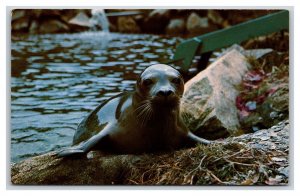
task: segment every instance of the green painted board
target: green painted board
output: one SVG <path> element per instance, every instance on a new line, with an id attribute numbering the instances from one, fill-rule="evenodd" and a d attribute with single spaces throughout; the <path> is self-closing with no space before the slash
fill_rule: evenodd
<path id="1" fill-rule="evenodd" d="M 188 66 L 184 66 L 186 67 L 189 67 L 196 54 L 198 50 L 198 48 L 201 44 L 202 41 L 196 37 L 195 38 L 187 40 L 177 46 L 175 54 L 173 58 L 173 61 L 179 60 L 183 60 L 183 64 Z"/>
<path id="2" fill-rule="evenodd" d="M 189 68 L 196 53 L 201 54 L 208 52 L 237 43 L 244 41 L 257 36 L 265 35 L 285 29 L 289 29 L 289 11 L 285 10 L 263 16 L 234 26 L 228 28 L 219 30 L 190 39 L 186 40 L 177 46 L 173 59 L 173 61 L 183 60 L 182 70 L 186 72 Z"/>

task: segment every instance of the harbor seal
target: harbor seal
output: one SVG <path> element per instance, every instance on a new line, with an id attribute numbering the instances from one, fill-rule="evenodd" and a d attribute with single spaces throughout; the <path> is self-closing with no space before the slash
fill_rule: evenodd
<path id="1" fill-rule="evenodd" d="M 79 125 L 73 139 L 73 146 L 64 149 L 56 154 L 60 157 L 83 155 L 94 149 L 111 152 L 120 153 L 143 153 L 160 151 L 173 150 L 196 143 L 209 144 L 209 141 L 199 137 L 190 132 L 182 120 L 180 114 L 180 99 L 184 90 L 184 82 L 180 73 L 171 66 L 163 64 L 156 64 L 150 66 L 144 70 L 137 80 L 135 91 L 133 92 L 122 93 L 109 99 L 101 104 L 84 119 Z"/>

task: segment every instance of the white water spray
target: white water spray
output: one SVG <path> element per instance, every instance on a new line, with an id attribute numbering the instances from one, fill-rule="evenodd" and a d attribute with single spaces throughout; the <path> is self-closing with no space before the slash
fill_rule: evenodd
<path id="1" fill-rule="evenodd" d="M 104 9 L 92 9 L 91 12 L 92 16 L 90 20 L 90 22 L 92 25 L 92 27 L 91 27 L 93 31 L 97 31 L 101 28 L 102 31 L 106 33 L 109 33 L 109 22 L 105 13 Z"/>

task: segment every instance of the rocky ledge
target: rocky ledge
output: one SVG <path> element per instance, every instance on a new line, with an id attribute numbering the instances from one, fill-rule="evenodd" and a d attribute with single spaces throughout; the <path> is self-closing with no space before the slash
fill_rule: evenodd
<path id="1" fill-rule="evenodd" d="M 246 134 L 238 137 L 232 137 L 218 141 L 214 145 L 204 146 L 200 145 L 194 148 L 180 150 L 175 152 L 167 153 L 136 155 L 107 155 L 95 151 L 88 154 L 87 158 L 81 159 L 57 158 L 53 152 L 43 155 L 31 158 L 11 166 L 11 181 L 13 185 L 103 185 L 120 184 L 124 185 L 128 184 L 149 185 L 210 185 L 214 184 L 223 185 L 287 185 L 289 174 L 289 121 L 285 120 L 273 127 L 250 134 Z"/>

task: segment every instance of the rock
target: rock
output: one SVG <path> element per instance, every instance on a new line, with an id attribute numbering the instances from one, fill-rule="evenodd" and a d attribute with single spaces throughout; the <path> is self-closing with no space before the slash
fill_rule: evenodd
<path id="1" fill-rule="evenodd" d="M 194 12 L 190 14 L 187 20 L 186 28 L 190 34 L 195 35 L 197 34 L 198 35 L 204 34 L 212 31 L 216 29 L 217 28 L 213 25 L 211 23 L 210 25 L 207 17 L 201 17 L 195 13 Z"/>
<path id="2" fill-rule="evenodd" d="M 151 12 L 150 13 L 148 17 L 151 20 L 158 20 L 156 21 L 163 19 L 168 19 L 170 16 L 170 10 L 166 9 L 156 9 Z"/>
<path id="3" fill-rule="evenodd" d="M 233 45 L 227 49 L 226 49 L 224 53 L 225 53 L 233 49 L 235 49 L 242 53 L 244 56 L 248 57 L 252 57 L 256 59 L 258 59 L 262 57 L 267 54 L 271 53 L 274 50 L 270 48 L 266 48 L 260 49 L 262 48 L 256 49 L 249 49 L 245 50 L 244 48 L 237 44 L 235 44 Z"/>
<path id="4" fill-rule="evenodd" d="M 67 21 L 67 23 L 71 30 L 75 32 L 85 31 L 91 29 L 93 25 L 88 15 L 84 12 L 79 12 L 74 17 Z"/>
<path id="5" fill-rule="evenodd" d="M 274 50 L 270 48 L 258 49 L 249 49 L 247 50 L 245 49 L 241 46 L 237 44 L 233 44 L 233 45 L 229 47 L 222 52 L 221 53 L 217 52 L 213 52 L 214 56 L 219 57 L 223 56 L 225 54 L 230 51 L 234 49 L 238 51 L 242 54 L 247 57 L 251 57 L 257 59 L 258 59 L 274 51 Z M 209 60 L 217 60 L 213 58 L 212 58 Z"/>
<path id="6" fill-rule="evenodd" d="M 53 152 L 28 159 L 12 166 L 11 175 L 12 175 L 11 180 L 13 184 L 24 185 L 67 185 L 110 184 L 118 184 L 118 182 L 121 178 L 122 171 L 125 170 L 129 163 L 134 160 L 131 155 L 107 156 L 103 158 L 99 158 L 101 153 L 93 152 L 99 156 L 96 156 L 92 159 L 83 158 L 67 159 L 55 157 Z"/>
<path id="7" fill-rule="evenodd" d="M 140 32 L 140 28 L 139 27 L 133 18 L 129 16 L 122 16 L 124 17 L 119 17 L 117 23 L 117 27 L 119 32 L 126 33 L 138 33 Z"/>
<path id="8" fill-rule="evenodd" d="M 46 20 L 51 18 L 52 19 L 61 19 L 61 10 L 55 9 L 41 9 L 39 10 L 33 10 L 33 12 L 29 13 L 35 17 L 35 18 L 46 19 Z"/>
<path id="9" fill-rule="evenodd" d="M 233 49 L 213 63 L 210 66 L 190 80 L 185 85 L 185 90 L 181 104 L 181 110 L 183 118 L 190 130 L 200 136 L 213 139 L 226 136 L 227 135 L 236 135 L 240 134 L 239 130 L 240 126 L 237 109 L 235 104 L 236 98 L 239 93 L 235 87 L 241 83 L 243 75 L 247 72 L 250 67 L 250 65 L 245 57 L 241 53 L 234 49 Z"/>
<path id="10" fill-rule="evenodd" d="M 265 49 L 253 49 L 245 50 L 243 54 L 248 57 L 255 57 L 253 58 L 258 59 L 262 57 L 267 54 L 271 53 L 273 50 L 274 49 L 267 48 Z"/>
<path id="11" fill-rule="evenodd" d="M 39 29 L 39 33 L 60 33 L 67 32 L 69 31 L 69 27 L 65 24 L 62 22 L 58 20 L 54 20 L 55 19 L 51 20 L 45 21 L 44 22 L 40 24 Z"/>
<path id="12" fill-rule="evenodd" d="M 92 24 L 90 22 L 90 18 L 83 12 L 79 12 L 77 15 L 68 21 L 70 24 L 77 25 L 82 27 L 86 27 L 88 28 L 92 27 Z"/>
<path id="13" fill-rule="evenodd" d="M 29 18 L 25 17 L 23 18 L 21 18 L 12 22 L 12 31 L 27 31 L 28 27 L 29 29 L 30 22 Z"/>
<path id="14" fill-rule="evenodd" d="M 31 10 L 26 10 L 26 15 L 29 15 L 36 19 L 40 18 L 40 17 L 45 14 L 42 14 L 46 12 L 47 14 L 49 10 L 38 9 L 35 9 Z M 48 13 L 47 15 L 49 15 Z"/>
<path id="15" fill-rule="evenodd" d="M 91 16 L 91 10 L 89 9 L 63 9 L 65 10 L 61 10 L 60 14 L 60 18 L 65 22 L 68 23 L 68 21 L 69 21 L 73 18 L 80 13 L 83 13 L 81 14 L 86 15 L 87 18 L 90 18 Z"/>
<path id="16" fill-rule="evenodd" d="M 214 10 L 208 10 L 207 16 L 209 20 L 213 22 L 213 23 L 218 25 L 221 26 L 223 25 L 224 20 L 222 16 L 220 15 L 218 11 Z"/>
<path id="17" fill-rule="evenodd" d="M 288 120 L 284 120 L 267 129 L 263 129 L 251 134 L 245 134 L 237 137 L 231 138 L 235 141 L 244 143 L 248 146 L 252 148 L 259 148 L 266 151 L 271 150 L 284 151 L 288 151 L 289 141 L 289 133 L 290 129 L 289 122 Z M 264 139 L 267 138 L 269 139 Z"/>
<path id="18" fill-rule="evenodd" d="M 38 33 L 39 25 L 38 26 L 38 21 L 34 20 L 33 20 L 30 25 L 29 29 L 29 33 L 34 34 Z"/>
<path id="19" fill-rule="evenodd" d="M 269 129 L 257 131 L 256 133 L 242 135 L 238 137 L 229 138 L 210 146 L 198 146 L 194 148 L 178 150 L 174 152 L 138 155 L 109 155 L 96 151 L 90 152 L 88 158 L 84 157 L 70 158 L 57 158 L 53 152 L 30 158 L 19 163 L 11 165 L 11 183 L 14 185 L 94 185 L 131 184 L 152 185 L 156 184 L 161 185 L 165 184 L 174 185 L 192 184 L 205 185 L 218 184 L 225 181 L 233 185 L 245 184 L 245 177 L 249 178 L 249 168 L 256 175 L 261 175 L 260 181 L 256 180 L 250 184 L 262 185 L 266 179 L 271 179 L 278 175 L 283 179 L 276 183 L 286 184 L 288 181 L 288 173 L 289 161 L 288 157 L 289 141 L 289 122 L 286 120 Z M 212 172 L 221 179 L 217 182 L 215 176 L 205 175 L 208 171 Z M 195 178 L 186 178 L 191 174 L 195 175 Z M 265 169 L 273 171 L 264 174 Z M 200 166 L 202 170 L 194 170 Z M 227 172 L 224 178 L 223 172 Z M 226 175 L 232 172 L 232 175 Z M 270 138 L 266 140 L 263 138 Z"/>
<path id="20" fill-rule="evenodd" d="M 203 16 L 203 18 L 199 16 L 195 13 L 193 13 L 195 12 L 191 13 L 187 20 L 187 28 L 189 31 L 193 31 L 198 28 L 207 28 L 209 26 L 208 19 L 209 18 L 204 18 Z"/>
<path id="21" fill-rule="evenodd" d="M 25 10 L 12 10 L 11 15 L 11 21 L 14 21 L 22 18 L 26 16 L 26 14 Z"/>
<path id="22" fill-rule="evenodd" d="M 151 11 L 147 17 L 145 19 L 141 26 L 142 26 L 142 28 L 143 32 L 154 33 L 164 33 L 165 31 L 165 29 L 168 24 L 170 20 L 171 14 L 171 10 L 163 9 L 156 9 L 152 11 Z"/>
<path id="23" fill-rule="evenodd" d="M 183 33 L 185 30 L 185 21 L 182 19 L 172 19 L 169 23 L 166 29 L 166 33 L 170 35 L 177 35 Z"/>
<path id="24" fill-rule="evenodd" d="M 89 16 L 86 14 L 88 10 L 77 10 L 61 9 L 63 10 L 57 9 L 24 9 L 20 10 L 12 10 L 12 31 L 15 33 L 21 32 L 24 33 L 33 33 L 31 34 L 40 33 L 51 33 L 72 32 L 83 31 L 88 29 L 88 27 L 84 26 L 85 19 L 83 15 Z M 73 18 L 74 20 L 69 23 L 69 21 Z M 77 14 L 77 19 L 76 17 Z"/>

